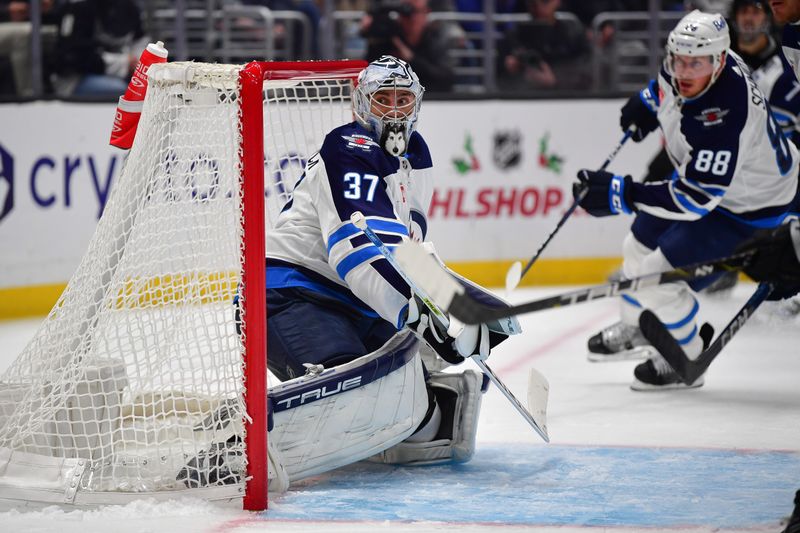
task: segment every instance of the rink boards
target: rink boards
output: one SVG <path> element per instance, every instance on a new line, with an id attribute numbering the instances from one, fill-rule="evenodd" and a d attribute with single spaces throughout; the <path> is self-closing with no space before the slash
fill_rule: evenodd
<path id="1" fill-rule="evenodd" d="M 434 163 L 434 189 L 429 214 L 429 239 L 436 243 L 440 255 L 457 270 L 487 287 L 500 285 L 511 262 L 532 255 L 572 201 L 571 185 L 579 168 L 599 166 L 619 141 L 618 114 L 622 100 L 468 101 L 426 101 L 419 127 L 430 147 Z M 125 152 L 107 145 L 114 105 L 58 102 L 0 104 L 0 250 L 0 318 L 47 313 L 78 264 L 124 164 Z M 600 281 L 618 266 L 621 242 L 631 221 L 630 217 L 614 217 L 598 221 L 578 211 L 551 244 L 537 267 L 523 282 L 530 283 L 586 283 Z M 654 135 L 644 143 L 625 145 L 610 169 L 639 176 L 659 146 Z M 267 190 L 278 176 L 266 168 Z M 273 159 L 282 160 L 282 154 L 267 154 Z"/>

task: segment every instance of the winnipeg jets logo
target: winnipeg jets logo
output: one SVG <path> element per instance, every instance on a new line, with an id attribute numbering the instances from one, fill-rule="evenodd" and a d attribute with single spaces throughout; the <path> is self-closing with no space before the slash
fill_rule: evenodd
<path id="1" fill-rule="evenodd" d="M 408 63 L 392 56 L 384 55 L 372 63 L 372 65 L 384 68 L 388 71 L 383 80 L 379 82 L 379 86 L 397 87 L 401 86 L 406 87 L 411 86 L 413 79 Z"/>
<path id="2" fill-rule="evenodd" d="M 700 115 L 696 115 L 694 118 L 702 122 L 705 127 L 722 124 L 724 117 L 730 112 L 728 110 L 716 107 L 703 110 Z"/>
<path id="3" fill-rule="evenodd" d="M 378 144 L 368 136 L 359 134 L 349 135 L 343 135 L 342 137 L 347 143 L 347 147 L 353 149 L 359 149 L 363 151 L 370 151 L 373 146 L 378 146 Z"/>

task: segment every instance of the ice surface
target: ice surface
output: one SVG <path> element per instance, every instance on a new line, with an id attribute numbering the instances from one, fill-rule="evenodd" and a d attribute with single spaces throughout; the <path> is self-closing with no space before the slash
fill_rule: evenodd
<path id="1" fill-rule="evenodd" d="M 528 368 L 536 366 L 550 381 L 548 423 L 552 444 L 544 444 L 495 389 L 491 389 L 484 398 L 475 459 L 464 465 L 406 468 L 362 463 L 298 483 L 287 494 L 274 497 L 267 513 L 249 515 L 230 505 L 213 504 L 187 499 L 166 503 L 147 501 L 89 511 L 15 509 L 0 514 L 3 531 L 125 532 L 142 531 L 451 531 L 640 531 L 779 531 L 779 520 L 791 512 L 793 495 L 800 485 L 800 317 L 788 314 L 786 305 L 765 304 L 711 366 L 704 387 L 695 390 L 635 393 L 628 388 L 635 363 L 588 363 L 585 358 L 585 340 L 601 327 L 616 320 L 617 305 L 609 300 L 521 316 L 524 333 L 504 343 L 488 361 L 515 394 L 524 400 Z M 730 297 L 702 298 L 701 315 L 719 331 L 754 289 L 754 285 L 741 283 Z M 5 368 L 33 334 L 39 320 L 0 322 L 0 368 Z M 517 303 L 567 289 L 549 288 L 545 290 L 519 289 L 510 297 Z"/>

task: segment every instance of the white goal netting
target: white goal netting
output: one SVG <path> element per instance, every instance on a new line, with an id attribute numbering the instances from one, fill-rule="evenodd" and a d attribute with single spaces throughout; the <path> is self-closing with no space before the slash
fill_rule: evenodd
<path id="1" fill-rule="evenodd" d="M 94 501 L 86 494 L 158 493 L 197 487 L 209 496 L 240 496 L 246 455 L 242 442 L 243 344 L 234 319 L 234 300 L 241 292 L 243 241 L 242 227 L 239 66 L 174 63 L 151 68 L 147 97 L 135 142 L 82 262 L 58 301 L 26 349 L 0 379 L 0 497 L 70 502 Z M 286 201 L 309 156 L 315 153 L 329 129 L 352 120 L 350 105 L 351 80 L 309 76 L 304 80 L 264 82 L 264 142 L 267 228 Z M 226 455 L 225 468 L 220 468 L 215 449 Z"/>

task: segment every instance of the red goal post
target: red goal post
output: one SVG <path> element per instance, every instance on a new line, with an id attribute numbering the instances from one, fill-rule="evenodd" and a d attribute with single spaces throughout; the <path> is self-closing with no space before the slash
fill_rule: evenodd
<path id="1" fill-rule="evenodd" d="M 242 498 L 245 510 L 266 509 L 268 483 L 267 434 L 268 416 L 265 287 L 265 236 L 309 158 L 332 128 L 353 120 L 349 95 L 366 61 L 345 61 L 253 62 L 245 66 L 174 63 L 153 66 L 137 136 L 87 251 L 63 294 L 26 348 L 0 378 L 0 501 L 85 505 L 123 503 L 139 497 L 174 498 L 177 493 L 222 500 Z M 214 449 L 243 459 L 247 473 L 214 470 Z M 224 412 L 236 412 L 235 421 L 225 421 Z M 233 301 L 238 301 L 238 324 L 235 317 Z"/>
<path id="2" fill-rule="evenodd" d="M 293 62 L 251 62 L 240 73 L 242 97 L 242 167 L 244 178 L 244 237 L 247 242 L 259 242 L 261 246 L 247 247 L 244 256 L 244 293 L 243 315 L 251 314 L 253 325 L 244 320 L 245 352 L 245 401 L 251 418 L 245 422 L 246 446 L 248 458 L 248 475 L 243 505 L 246 510 L 261 510 L 267 507 L 268 462 L 267 457 L 267 366 L 266 357 L 252 361 L 247 354 L 266 353 L 266 311 L 263 305 L 247 307 L 247 300 L 258 302 L 259 295 L 265 295 L 264 240 L 258 237 L 265 235 L 264 208 L 264 163 L 263 152 L 264 140 L 262 87 L 264 81 L 318 79 L 323 75 L 328 79 L 345 79 L 355 81 L 358 74 L 366 65 L 366 61 L 339 61 Z M 256 396 L 250 390 L 263 391 Z"/>

